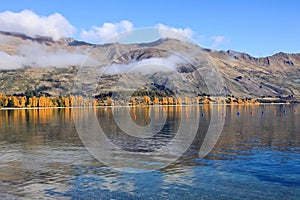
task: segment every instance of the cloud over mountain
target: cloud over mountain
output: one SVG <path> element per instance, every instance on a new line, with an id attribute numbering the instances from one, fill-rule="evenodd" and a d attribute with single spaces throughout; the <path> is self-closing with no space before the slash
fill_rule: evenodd
<path id="1" fill-rule="evenodd" d="M 190 38 L 194 35 L 194 31 L 190 28 L 186 28 L 184 29 L 180 28 L 176 28 L 172 27 L 162 24 L 155 25 L 158 29 L 160 37 L 165 38 L 171 38 L 180 39 L 180 40 L 184 39 L 184 37 Z"/>
<path id="2" fill-rule="evenodd" d="M 174 55 L 173 55 L 166 58 L 152 58 L 144 59 L 140 61 L 135 61 L 128 64 L 113 64 L 107 67 L 104 72 L 106 74 L 112 74 L 133 73 L 137 73 L 137 72 L 145 74 L 150 74 L 156 72 L 163 72 L 176 71 L 177 67 L 178 64 L 182 63 L 186 63 L 186 61 L 179 57 Z"/>
<path id="3" fill-rule="evenodd" d="M 56 48 L 42 44 L 32 42 L 28 44 L 21 44 L 18 46 L 16 46 L 16 50 L 17 54 L 10 54 L 6 52 L 0 50 L 0 70 L 4 69 L 9 70 L 22 68 L 26 66 L 45 68 L 48 67 L 59 67 L 76 66 L 80 66 L 84 62 L 85 66 L 95 66 L 99 64 L 97 61 L 88 56 L 87 52 L 81 50 L 76 50 L 68 51 L 67 49 L 61 48 L 56 49 Z"/>
<path id="4" fill-rule="evenodd" d="M 131 31 L 133 30 L 133 23 L 129 21 L 125 20 L 122 20 L 122 21 L 115 23 L 104 23 L 101 27 L 99 26 L 92 26 L 90 30 L 83 30 L 80 35 L 81 37 L 82 38 L 88 41 L 94 42 L 98 42 L 102 43 L 111 38 L 112 37 L 116 36 L 121 33 Z"/>
<path id="5" fill-rule="evenodd" d="M 213 44 L 211 45 L 211 49 L 215 49 L 221 44 L 225 42 L 228 42 L 229 40 L 223 36 L 213 36 L 209 38 L 209 39 L 213 41 Z"/>

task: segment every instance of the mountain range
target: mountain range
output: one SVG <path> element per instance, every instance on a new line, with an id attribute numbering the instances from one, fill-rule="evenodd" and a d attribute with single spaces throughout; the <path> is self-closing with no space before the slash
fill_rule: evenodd
<path id="1" fill-rule="evenodd" d="M 227 95 L 244 98 L 248 97 L 253 98 L 287 96 L 300 99 L 300 54 L 277 53 L 271 56 L 257 58 L 248 54 L 230 50 L 226 51 L 218 51 L 204 48 L 192 43 L 175 39 L 161 39 L 148 43 L 127 44 L 113 43 L 97 45 L 71 39 L 63 39 L 56 41 L 46 37 L 30 37 L 20 33 L 4 32 L 0 30 L 0 93 L 9 95 L 16 94 L 23 94 L 27 91 L 33 91 L 50 95 L 68 95 L 72 93 L 83 93 L 95 95 L 102 93 L 109 93 L 113 91 L 162 91 L 172 93 L 191 91 L 196 94 L 206 94 L 223 96 Z M 209 72 L 213 70 L 213 75 L 208 79 Z M 76 84 L 79 80 L 80 85 Z"/>

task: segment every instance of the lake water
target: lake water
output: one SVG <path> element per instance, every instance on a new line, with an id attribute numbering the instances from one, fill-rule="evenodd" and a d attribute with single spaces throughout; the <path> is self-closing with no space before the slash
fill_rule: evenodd
<path id="1" fill-rule="evenodd" d="M 189 199 L 300 199 L 300 105 L 262 105 L 260 106 L 223 106 L 222 108 L 206 106 L 123 108 L 70 109 L 1 110 L 0 113 L 0 199 Z M 220 135 L 214 135 L 215 143 L 211 151 L 204 158 L 199 152 L 206 142 L 206 133 L 216 124 L 215 118 L 219 124 L 216 130 L 221 130 Z M 90 146 L 97 138 L 93 132 L 99 127 L 112 146 L 107 146 L 99 141 L 94 149 Z M 95 117 L 98 126 L 95 126 L 95 121 L 90 117 Z M 112 148 L 113 145 L 120 147 L 119 149 Z M 165 149 L 158 154 L 153 153 Z"/>

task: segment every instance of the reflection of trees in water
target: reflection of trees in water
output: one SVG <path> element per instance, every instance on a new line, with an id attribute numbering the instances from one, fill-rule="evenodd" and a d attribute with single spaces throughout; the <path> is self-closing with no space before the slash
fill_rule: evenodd
<path id="1" fill-rule="evenodd" d="M 132 120 L 137 124 L 141 126 L 145 126 L 149 124 L 151 122 L 150 111 L 150 107 L 146 106 L 147 107 L 130 107 L 130 112 L 131 120 Z"/>
<path id="2" fill-rule="evenodd" d="M 208 157 L 208 159 L 217 160 L 230 160 L 239 159 L 241 156 L 246 158 L 255 155 L 255 149 L 265 149 L 272 148 L 273 150 L 277 149 L 281 151 L 291 151 L 291 148 L 299 148 L 300 144 L 299 140 L 300 136 L 296 133 L 300 128 L 299 124 L 300 120 L 299 115 L 295 115 L 293 111 L 294 107 L 293 105 L 273 105 L 257 106 L 253 105 L 243 106 L 236 105 L 238 106 L 227 106 L 226 120 L 224 128 L 219 140 L 212 152 Z M 272 113 L 277 109 L 277 114 Z"/>
<path id="3" fill-rule="evenodd" d="M 124 110 L 123 111 L 127 109 L 130 114 L 131 119 L 123 119 L 126 120 L 131 120 L 135 122 L 138 126 L 145 126 L 151 123 L 151 114 L 153 111 L 153 117 L 157 116 L 160 117 L 162 113 L 165 117 L 165 122 L 163 125 L 162 129 L 155 133 L 150 137 L 142 138 L 138 137 L 139 132 L 129 134 L 125 132 L 119 127 L 114 118 L 113 114 L 113 109 L 119 109 L 117 108 L 101 108 L 97 111 L 97 115 L 99 123 L 104 132 L 111 141 L 118 146 L 123 149 L 127 151 L 147 152 L 151 152 L 158 148 L 159 148 L 168 144 L 176 134 L 181 120 L 181 115 L 171 106 L 161 106 L 159 107 L 140 107 L 120 108 Z M 126 116 L 121 112 L 116 112 L 116 114 L 120 113 Z M 131 136 L 135 134 L 138 136 Z"/>
<path id="4" fill-rule="evenodd" d="M 291 105 L 279 106 L 275 105 L 259 106 L 231 106 L 233 105 L 226 106 L 226 113 L 222 113 L 220 107 L 215 107 L 218 111 L 219 114 L 226 118 L 222 133 L 217 143 L 211 152 L 205 157 L 201 159 L 198 159 L 198 153 L 209 125 L 210 119 L 211 105 L 198 107 L 200 113 L 205 113 L 204 118 L 200 118 L 199 129 L 194 141 L 187 151 L 176 161 L 162 170 L 165 173 L 179 173 L 188 166 L 192 166 L 207 165 L 210 159 L 215 162 L 219 160 L 227 160 L 246 159 L 254 155 L 257 150 L 270 149 L 278 151 L 295 152 L 299 152 L 300 146 L 300 135 L 296 133 L 300 128 L 300 119 L 299 115 L 294 113 L 295 106 Z M 277 114 L 273 115 L 273 110 L 277 110 Z M 296 104 L 297 109 L 300 107 Z M 240 115 L 236 114 L 240 111 Z M 262 115 L 262 110 L 265 113 Z"/>
<path id="5" fill-rule="evenodd" d="M 300 137 L 298 133 L 300 121 L 299 114 L 292 111 L 296 108 L 299 111 L 299 106 L 295 105 L 285 106 L 228 106 L 225 114 L 226 120 L 223 132 L 212 152 L 204 158 L 204 162 L 197 161 L 199 149 L 202 143 L 210 121 L 211 106 L 192 107 L 170 106 L 138 107 L 132 107 L 128 108 L 130 113 L 137 113 L 137 124 L 139 119 L 146 124 L 151 122 L 151 115 L 158 119 L 163 115 L 168 115 L 169 124 L 166 128 L 176 130 L 176 125 L 180 124 L 181 117 L 187 117 L 187 113 L 192 109 L 196 109 L 200 113 L 205 113 L 205 117 L 200 119 L 198 132 L 192 144 L 179 160 L 162 170 L 164 173 L 180 173 L 180 170 L 189 166 L 197 166 L 205 163 L 205 160 L 228 160 L 240 159 L 240 156 L 250 156 L 255 154 L 254 149 L 261 148 L 272 148 L 272 150 L 285 151 L 299 151 L 300 143 L 299 144 Z M 66 109 L 42 109 L 20 110 L 1 110 L 0 115 L 0 139 L 2 146 L 9 145 L 22 145 L 22 150 L 30 152 L 32 150 L 46 147 L 53 148 L 60 146 L 82 146 L 72 122 L 72 108 Z M 19 168 L 22 168 L 20 160 L 24 155 L 20 152 L 15 154 L 5 168 L 1 168 L 0 176 L 4 179 L 18 180 L 27 178 Z M 116 125 L 112 124 L 112 107 L 100 108 L 96 109 L 99 120 L 111 127 L 107 129 L 112 136 L 116 137 L 115 132 L 117 132 Z M 148 141 L 155 141 L 160 142 L 158 136 L 163 139 L 160 144 L 167 144 L 168 140 L 173 138 L 174 136 L 166 131 L 153 137 Z M 132 140 L 128 137 L 124 137 L 125 145 L 143 144 L 138 141 Z M 65 151 L 66 158 L 71 155 Z M 277 114 L 273 115 L 273 110 L 277 110 Z M 143 149 L 147 147 L 145 142 Z M 264 110 L 264 115 L 260 114 Z M 237 116 L 237 112 L 242 113 Z M 255 113 L 250 116 L 250 112 Z M 83 159 L 79 155 L 78 159 Z M 1 158 L 2 163 L 5 158 Z M 286 113 L 282 112 L 286 109 Z"/>
<path id="6" fill-rule="evenodd" d="M 56 109 L 47 108 L 43 109 L 27 109 L 5 110 L 1 110 L 0 115 L 1 120 L 0 121 L 1 128 L 0 131 L 0 137 L 2 142 L 12 143 L 19 142 L 23 142 L 27 145 L 56 145 L 57 143 L 61 143 L 70 144 L 68 143 L 80 144 L 80 140 L 73 124 L 72 116 L 70 108 Z"/>
<path id="7" fill-rule="evenodd" d="M 205 113 L 205 118 L 200 118 L 198 129 L 197 133 L 192 143 L 179 159 L 174 162 L 161 170 L 165 173 L 169 174 L 170 175 L 166 177 L 171 177 L 172 181 L 172 177 L 176 177 L 176 174 L 182 174 L 180 173 L 187 173 L 187 177 L 184 177 L 184 174 L 183 174 L 183 178 L 182 181 L 184 181 L 192 172 L 188 172 L 187 168 L 187 166 L 197 166 L 201 165 L 200 163 L 196 161 L 199 157 L 199 151 L 200 149 L 207 132 L 208 128 L 210 124 L 210 117 L 211 107 L 210 105 L 206 105 L 204 106 L 188 106 L 180 107 L 176 108 L 176 112 L 181 112 L 183 109 L 183 113 L 184 112 L 182 116 L 186 117 L 187 119 L 193 117 L 188 114 L 193 109 L 198 113 Z M 191 185 L 193 183 L 189 181 L 185 184 L 187 185 Z"/>

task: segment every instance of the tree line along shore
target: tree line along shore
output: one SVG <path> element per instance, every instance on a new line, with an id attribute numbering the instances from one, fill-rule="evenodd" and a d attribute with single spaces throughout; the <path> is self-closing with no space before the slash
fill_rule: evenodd
<path id="1" fill-rule="evenodd" d="M 150 105 L 186 105 L 209 104 L 215 104 L 248 105 L 255 105 L 263 103 L 299 103 L 296 101 L 292 101 L 289 99 L 285 99 L 277 97 L 275 98 L 271 97 L 263 98 L 240 98 L 232 96 L 222 97 L 212 97 L 208 95 L 204 96 L 188 97 L 174 97 L 140 96 L 131 97 L 128 101 L 124 100 L 119 101 L 115 100 L 110 96 L 102 97 L 103 98 L 85 97 L 80 95 L 58 96 L 49 96 L 43 95 L 39 96 L 13 95 L 8 95 L 0 94 L 0 108 L 24 108 L 47 107 L 80 107 L 103 106 L 109 106 L 120 105 L 127 106 Z"/>

